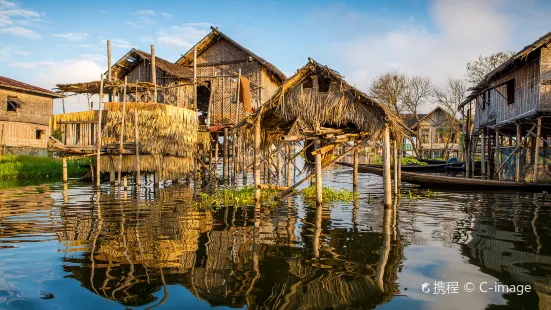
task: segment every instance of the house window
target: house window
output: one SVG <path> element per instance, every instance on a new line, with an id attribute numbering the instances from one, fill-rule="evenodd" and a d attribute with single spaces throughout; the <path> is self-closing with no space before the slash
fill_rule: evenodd
<path id="1" fill-rule="evenodd" d="M 44 130 L 36 130 L 36 139 L 40 140 L 41 139 L 42 139 L 45 133 Z"/>
<path id="2" fill-rule="evenodd" d="M 18 107 L 18 103 L 16 98 L 12 97 L 7 97 L 7 106 L 6 108 L 8 112 L 17 112 Z"/>
<path id="3" fill-rule="evenodd" d="M 507 104 L 513 104 L 515 99 L 515 79 L 514 79 L 507 81 L 506 85 L 507 91 Z"/>

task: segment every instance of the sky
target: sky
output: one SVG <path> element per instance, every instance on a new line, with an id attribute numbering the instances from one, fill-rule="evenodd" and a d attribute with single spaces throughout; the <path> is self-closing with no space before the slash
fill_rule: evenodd
<path id="1" fill-rule="evenodd" d="M 478 57 L 501 51 L 518 51 L 551 30 L 551 1 L 529 0 L 492 0 L 326 1 L 175 1 L 126 1 L 0 0 L 0 75 L 50 89 L 56 84 L 97 80 L 107 68 L 106 39 L 111 40 L 113 63 L 134 47 L 148 52 L 154 43 L 156 55 L 174 62 L 210 31 L 210 25 L 215 26 L 245 47 L 272 63 L 289 77 L 311 58 L 341 73 L 346 80 L 366 92 L 375 77 L 390 70 L 427 76 L 436 84 L 443 84 L 449 77 L 464 78 L 466 63 Z M 68 112 L 86 110 L 86 97 L 72 97 L 65 100 Z M 54 103 L 54 113 L 61 112 L 60 99 Z M 430 105 L 423 108 L 424 112 L 431 109 Z"/>

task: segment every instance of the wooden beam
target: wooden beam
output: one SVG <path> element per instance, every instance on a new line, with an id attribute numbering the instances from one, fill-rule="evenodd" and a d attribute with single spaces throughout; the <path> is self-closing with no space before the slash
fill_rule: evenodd
<path id="1" fill-rule="evenodd" d="M 156 65 L 155 48 L 153 44 L 151 46 L 151 65 L 152 81 L 151 81 L 154 85 L 154 102 L 157 102 L 157 88 L 156 69 Z"/>
<path id="2" fill-rule="evenodd" d="M 261 151 L 260 147 L 261 131 L 260 122 L 262 121 L 259 114 L 255 122 L 254 133 L 254 173 L 255 195 L 255 199 L 258 203 L 260 200 L 261 194 L 259 186 L 260 184 L 260 161 Z"/>
<path id="3" fill-rule="evenodd" d="M 515 177 L 515 181 L 518 182 L 520 181 L 520 154 L 517 154 L 516 158 L 515 167 L 516 165 Z M 519 149 L 519 146 L 522 145 L 521 140 L 522 130 L 522 126 L 519 124 L 517 124 L 517 147 L 515 150 Z"/>
<path id="4" fill-rule="evenodd" d="M 277 198 L 279 200 L 283 199 L 292 194 L 293 190 L 297 188 L 299 186 L 313 177 L 314 177 L 315 173 L 312 173 L 296 183 L 287 190 L 282 192 Z M 368 141 L 364 140 L 363 141 L 352 147 L 336 158 L 334 159 L 326 165 L 321 168 L 325 169 L 346 156 L 348 154 L 358 148 L 362 145 Z"/>
<path id="5" fill-rule="evenodd" d="M 112 62 L 111 51 L 111 44 L 110 40 L 107 40 L 107 48 L 108 72 L 108 81 L 111 81 L 112 79 L 112 67 L 111 60 Z"/>
<path id="6" fill-rule="evenodd" d="M 316 203 L 317 205 L 321 205 L 323 201 L 322 189 L 322 176 L 321 153 L 320 149 L 321 143 L 320 139 L 319 139 L 315 141 L 315 149 L 319 151 L 315 153 L 315 171 L 316 177 L 315 181 L 316 189 Z"/>
<path id="7" fill-rule="evenodd" d="M 134 112 L 135 138 L 134 136 L 135 141 L 136 171 L 136 185 L 138 188 L 141 184 L 141 180 L 140 169 L 141 171 L 140 162 L 140 158 L 139 154 L 140 150 L 139 145 L 139 128 L 137 108 L 137 104 L 135 106 Z M 136 91 L 136 95 L 135 97 L 137 102 L 137 89 Z M 139 194 L 138 192 L 138 196 L 139 198 Z"/>
<path id="8" fill-rule="evenodd" d="M 486 130 L 482 129 L 481 138 L 481 177 L 482 179 L 486 179 L 486 138 L 485 131 Z"/>
<path id="9" fill-rule="evenodd" d="M 524 137 L 520 143 L 517 143 L 517 145 L 515 149 L 513 151 L 501 164 L 494 174 L 494 178 L 503 168 L 504 166 L 509 160 L 522 146 L 526 141 L 527 138 L 530 134 L 535 129 L 537 125 L 533 125 L 533 126 L 530 130 Z M 517 134 L 519 134 L 519 133 L 517 130 Z"/>

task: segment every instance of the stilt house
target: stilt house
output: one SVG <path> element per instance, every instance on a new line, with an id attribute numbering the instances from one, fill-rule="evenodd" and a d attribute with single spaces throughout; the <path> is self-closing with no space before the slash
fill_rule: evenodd
<path id="1" fill-rule="evenodd" d="M 474 111 L 474 123 L 471 133 L 467 127 L 466 153 L 470 154 L 467 158 L 469 168 L 468 175 L 472 176 L 476 153 L 479 149 L 483 178 L 503 180 L 540 182 L 551 181 L 549 140 L 551 120 L 549 113 L 551 112 L 551 57 L 551 32 L 523 49 L 490 73 L 475 87 L 471 88 L 472 92 L 461 105 L 466 110 L 465 114 L 470 118 Z M 468 119 L 468 124 L 473 122 Z"/>

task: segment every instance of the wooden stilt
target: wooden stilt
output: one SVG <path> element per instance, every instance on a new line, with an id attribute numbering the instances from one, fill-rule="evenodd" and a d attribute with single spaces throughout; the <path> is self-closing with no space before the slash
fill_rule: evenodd
<path id="1" fill-rule="evenodd" d="M 110 185 L 114 185 L 115 184 L 116 174 L 114 169 L 113 166 L 110 170 L 109 175 L 109 181 Z"/>
<path id="2" fill-rule="evenodd" d="M 393 142 L 393 150 L 394 170 L 394 177 L 393 175 L 394 183 L 394 194 L 397 195 L 398 195 L 398 152 L 396 139 L 394 139 Z"/>
<path id="3" fill-rule="evenodd" d="M 154 92 L 153 97 L 154 95 L 153 102 L 157 102 L 157 87 L 156 68 L 156 64 L 155 49 L 154 45 L 151 45 L 151 65 L 152 81 L 151 81 L 154 85 Z"/>
<path id="4" fill-rule="evenodd" d="M 102 118 L 102 111 L 103 89 L 103 84 L 104 76 L 105 75 L 101 74 L 100 81 L 99 105 L 97 130 L 96 139 L 97 152 L 96 157 L 96 186 L 99 188 L 101 181 L 100 175 L 101 171 L 101 140 L 102 132 L 101 128 L 102 126 L 101 122 Z"/>
<path id="5" fill-rule="evenodd" d="M 316 201 L 317 205 L 318 205 L 322 204 L 323 200 L 322 189 L 323 191 L 322 184 L 322 176 L 321 155 L 322 157 L 321 152 L 316 152 L 315 157 L 315 170 L 316 176 L 315 180 L 316 190 Z M 315 145 L 314 149 L 318 150 L 321 146 L 321 142 L 319 139 L 315 141 Z"/>
<path id="6" fill-rule="evenodd" d="M 255 198 L 256 202 L 260 202 L 261 193 L 261 189 L 259 188 L 260 182 L 260 161 L 261 151 L 260 146 L 261 132 L 260 121 L 261 123 L 260 113 L 256 120 L 254 128 L 254 174 L 255 194 Z"/>
<path id="7" fill-rule="evenodd" d="M 358 188 L 358 173 L 359 155 L 359 151 L 357 148 L 354 152 L 353 157 L 353 191 L 356 192 L 357 192 Z"/>
<path id="8" fill-rule="evenodd" d="M 392 191 L 391 180 L 390 147 L 390 134 L 388 124 L 385 124 L 384 128 L 383 137 L 383 180 L 384 200 L 384 204 L 385 208 L 391 207 L 392 203 L 392 195 L 391 197 Z"/>
<path id="9" fill-rule="evenodd" d="M 481 179 L 486 179 L 487 174 L 486 173 L 486 138 L 485 131 L 486 130 L 482 129 L 481 136 Z"/>
<path id="10" fill-rule="evenodd" d="M 111 67 L 112 67 L 111 63 L 112 59 L 111 48 L 111 44 L 110 40 L 107 40 L 107 51 L 108 69 L 108 81 L 111 81 L 112 79 L 112 71 Z"/>
<path id="11" fill-rule="evenodd" d="M 533 182 L 537 183 L 538 181 L 539 158 L 540 141 L 539 141 L 541 137 L 541 117 L 538 117 L 537 122 L 537 128 L 535 140 L 535 146 L 534 163 Z"/>
<path id="12" fill-rule="evenodd" d="M 217 131 L 215 134 L 216 139 L 215 142 L 214 167 L 214 174 L 217 179 L 218 176 L 218 168 L 219 150 L 219 134 Z"/>
<path id="13" fill-rule="evenodd" d="M 135 137 L 134 135 L 135 147 L 136 169 L 136 186 L 141 186 L 141 178 L 140 169 L 141 171 L 140 162 L 140 157 L 139 136 L 139 126 L 137 108 L 137 104 L 134 109 L 134 125 L 135 133 L 134 131 Z M 137 101 L 138 94 L 136 90 L 136 103 Z"/>
<path id="14" fill-rule="evenodd" d="M 226 183 L 228 178 L 229 178 L 229 169 L 228 164 L 229 164 L 228 160 L 229 152 L 229 143 L 228 138 L 229 140 L 229 134 L 227 126 L 224 130 L 223 160 L 223 175 L 224 183 Z"/>
<path id="15" fill-rule="evenodd" d="M 127 177 L 126 174 L 123 178 L 123 186 L 126 190 L 127 187 L 127 183 L 128 185 L 127 181 Z"/>
<path id="16" fill-rule="evenodd" d="M 62 159 L 62 173 L 63 183 L 67 183 L 68 181 L 67 164 L 67 160 L 65 156 L 63 156 Z"/>
<path id="17" fill-rule="evenodd" d="M 122 166 L 123 150 L 124 135 L 125 127 L 126 105 L 126 100 L 127 80 L 127 76 L 125 76 L 124 80 L 123 99 L 122 114 L 121 129 L 120 134 L 119 149 L 120 153 L 119 155 L 118 176 L 118 183 L 120 187 L 121 185 Z"/>
<path id="18" fill-rule="evenodd" d="M 287 155 L 288 153 L 287 160 L 287 176 L 286 174 L 287 180 L 287 185 L 289 188 L 292 184 L 292 161 L 292 149 L 291 145 L 287 145 Z"/>
<path id="19" fill-rule="evenodd" d="M 398 188 L 397 193 L 399 194 L 401 186 L 401 178 L 402 166 L 401 162 L 402 156 L 402 147 L 400 143 L 398 146 L 398 158 L 397 156 L 398 163 L 397 176 L 396 181 L 397 179 Z"/>
<path id="20" fill-rule="evenodd" d="M 515 165 L 516 169 L 515 174 L 515 181 L 518 182 L 520 181 L 521 173 L 521 166 L 520 162 L 521 154 L 521 150 L 519 150 L 519 151 L 516 155 L 516 160 Z M 517 134 L 516 132 L 517 140 L 517 147 L 521 145 L 522 128 L 520 124 L 517 124 Z"/>
<path id="21" fill-rule="evenodd" d="M 502 156 L 501 153 L 501 138 L 499 130 L 500 129 L 496 127 L 495 138 L 495 149 L 494 153 L 495 169 L 496 172 L 501 163 Z M 497 176 L 497 175 L 493 178 L 495 179 Z"/>

